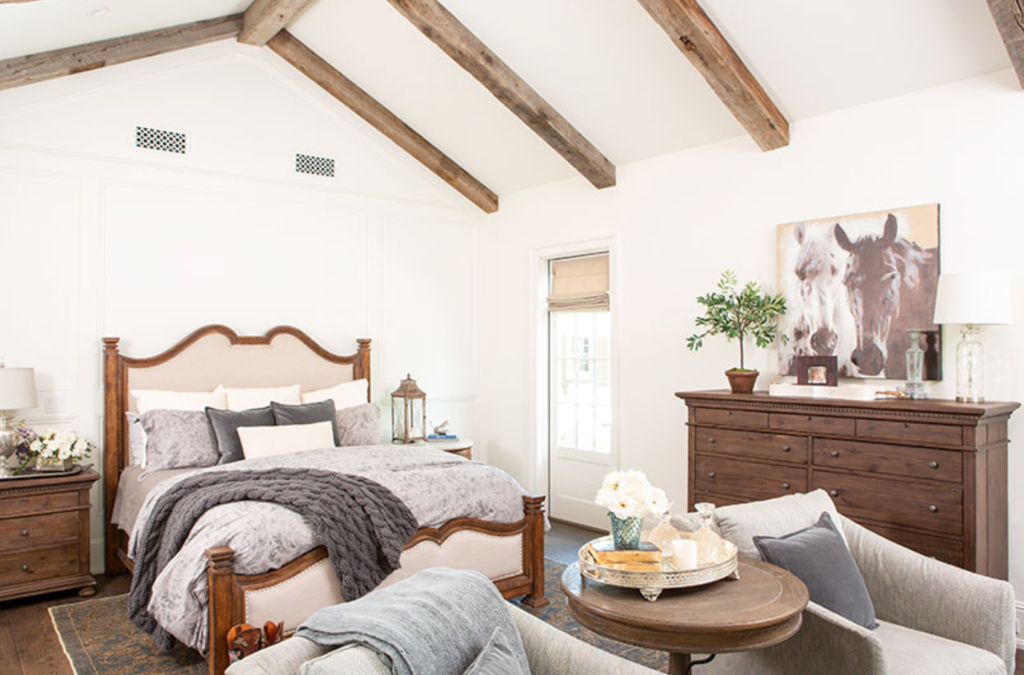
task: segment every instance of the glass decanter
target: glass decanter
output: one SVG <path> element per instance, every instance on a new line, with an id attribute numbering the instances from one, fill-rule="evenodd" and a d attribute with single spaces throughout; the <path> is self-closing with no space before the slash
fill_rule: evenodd
<path id="1" fill-rule="evenodd" d="M 711 523 L 715 508 L 714 504 L 705 502 L 696 504 L 695 507 L 700 517 L 701 527 L 690 538 L 697 542 L 697 550 L 698 566 L 702 567 L 716 563 L 724 552 L 724 546 L 722 538 L 712 530 Z"/>
<path id="2" fill-rule="evenodd" d="M 672 542 L 680 537 L 679 531 L 671 525 L 671 515 L 667 510 L 661 517 L 661 521 L 649 534 L 647 540 L 652 544 L 656 546 L 662 551 L 663 559 L 669 558 L 673 555 Z"/>

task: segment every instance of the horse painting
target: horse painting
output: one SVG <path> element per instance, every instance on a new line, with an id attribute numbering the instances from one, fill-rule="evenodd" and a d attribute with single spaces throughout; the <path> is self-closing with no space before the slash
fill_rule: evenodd
<path id="1" fill-rule="evenodd" d="M 938 276 L 938 204 L 884 212 L 779 226 L 779 287 L 790 307 L 779 328 L 790 340 L 779 349 L 779 367 L 782 374 L 795 374 L 795 357 L 836 355 L 840 377 L 906 378 L 905 353 L 910 344 L 906 329 L 933 331 L 926 346 L 926 379 L 940 379 L 936 326 L 932 322 Z"/>

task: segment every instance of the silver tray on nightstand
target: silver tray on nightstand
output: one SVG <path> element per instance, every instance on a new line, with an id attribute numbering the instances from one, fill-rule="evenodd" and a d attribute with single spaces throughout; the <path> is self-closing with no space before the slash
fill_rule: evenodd
<path id="1" fill-rule="evenodd" d="M 598 564 L 586 551 L 591 541 L 581 547 L 578 554 L 580 572 L 586 578 L 606 584 L 624 588 L 635 588 L 649 601 L 656 601 L 664 589 L 686 588 L 709 584 L 730 577 L 738 579 L 738 567 L 737 548 L 733 543 L 723 540 L 723 544 L 726 548 L 725 553 L 718 562 L 691 570 L 678 570 L 671 559 L 663 559 L 661 571 L 630 571 L 615 569 Z M 610 540 L 610 535 L 592 541 L 596 542 Z"/>

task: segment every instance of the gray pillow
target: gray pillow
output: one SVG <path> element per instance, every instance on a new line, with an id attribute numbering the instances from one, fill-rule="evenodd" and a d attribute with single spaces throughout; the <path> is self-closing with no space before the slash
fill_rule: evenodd
<path id="1" fill-rule="evenodd" d="M 528 675 L 528 673 L 523 673 L 512 645 L 500 627 L 495 627 L 490 639 L 472 663 L 466 670 L 463 675 Z"/>
<path id="2" fill-rule="evenodd" d="M 810 594 L 810 600 L 851 621 L 871 630 L 878 626 L 873 605 L 863 578 L 847 546 L 828 512 L 823 512 L 815 525 L 780 537 L 754 536 L 753 541 L 765 561 L 786 569 L 804 582 Z"/>
<path id="3" fill-rule="evenodd" d="M 339 435 L 337 424 L 334 400 L 328 399 L 320 402 L 298 405 L 271 402 L 271 406 L 275 420 L 275 424 L 279 426 L 303 424 L 309 424 L 327 421 L 332 423 L 335 447 L 338 445 Z"/>
<path id="4" fill-rule="evenodd" d="M 206 415 L 200 411 L 183 411 L 158 409 L 149 411 L 141 416 L 141 423 L 146 435 L 146 472 L 172 468 L 201 467 L 212 466 L 218 463 L 219 456 L 217 440 Z"/>
<path id="5" fill-rule="evenodd" d="M 244 456 L 240 439 L 237 431 L 239 427 L 275 426 L 275 418 L 271 406 L 240 411 L 231 411 L 207 407 L 205 413 L 212 425 L 216 440 L 219 456 L 218 464 L 225 464 L 243 460 Z"/>
<path id="6" fill-rule="evenodd" d="M 381 445 L 380 426 L 380 411 L 376 404 L 368 403 L 366 404 L 342 409 L 336 413 L 337 428 L 338 436 L 337 443 L 338 447 Z"/>

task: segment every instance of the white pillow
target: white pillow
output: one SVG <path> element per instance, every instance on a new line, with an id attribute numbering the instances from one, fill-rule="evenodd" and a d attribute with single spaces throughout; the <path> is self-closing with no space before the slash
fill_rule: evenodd
<path id="1" fill-rule="evenodd" d="M 206 407 L 224 409 L 226 405 L 225 390 L 223 386 L 219 386 L 211 392 L 191 392 L 156 390 L 131 390 L 131 395 L 135 398 L 137 412 L 140 416 L 151 410 L 159 409 L 189 411 L 204 411 Z"/>
<path id="2" fill-rule="evenodd" d="M 225 389 L 227 406 L 227 410 L 238 411 L 266 407 L 272 402 L 293 405 L 301 404 L 300 385 L 296 384 L 288 386 L 272 388 L 253 388 Z"/>
<path id="3" fill-rule="evenodd" d="M 334 401 L 336 411 L 365 404 L 369 401 L 368 395 L 369 391 L 369 382 L 366 378 L 354 381 L 342 383 L 331 388 L 306 393 L 302 393 L 302 403 L 306 404 L 329 400 Z"/>
<path id="4" fill-rule="evenodd" d="M 244 458 L 248 459 L 294 453 L 306 450 L 334 447 L 334 433 L 332 421 L 324 421 L 310 424 L 252 427 L 238 427 L 238 433 L 242 446 Z"/>

